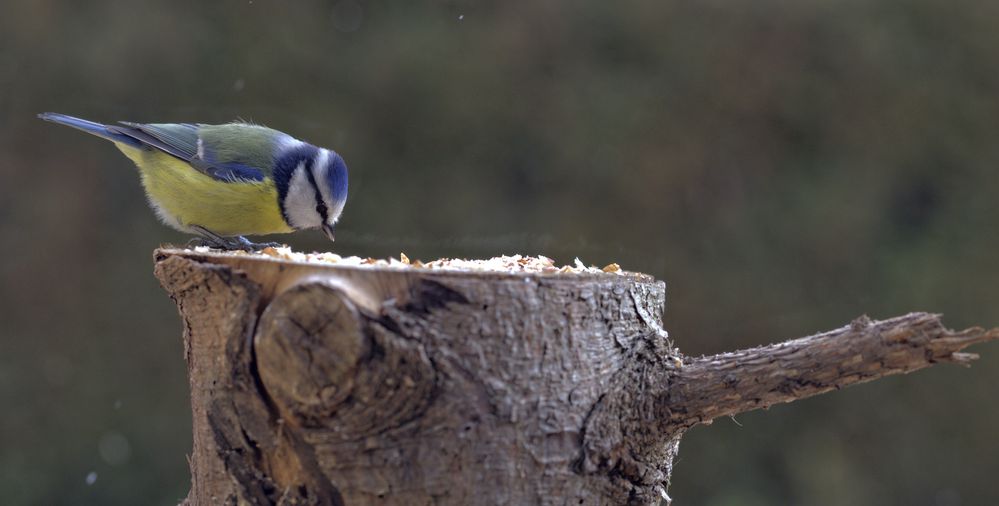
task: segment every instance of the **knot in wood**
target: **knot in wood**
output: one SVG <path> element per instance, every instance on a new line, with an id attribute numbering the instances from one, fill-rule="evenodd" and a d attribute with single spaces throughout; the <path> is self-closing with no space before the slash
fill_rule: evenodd
<path id="1" fill-rule="evenodd" d="M 421 346 L 387 329 L 376 320 L 359 310 L 350 293 L 341 286 L 317 281 L 297 285 L 280 294 L 265 310 L 260 318 L 255 338 L 257 369 L 263 386 L 285 420 L 297 426 L 328 429 L 339 440 L 355 440 L 396 427 L 422 412 L 430 400 L 436 384 L 436 374 Z"/>
<path id="2" fill-rule="evenodd" d="M 309 283 L 290 288 L 268 305 L 259 320 L 254 343 L 256 350 L 258 372 L 268 394 L 280 408 L 284 416 L 319 418 L 328 417 L 350 396 L 354 387 L 357 365 L 371 350 L 371 342 L 365 334 L 365 324 L 354 304 L 340 289 L 318 283 Z"/>

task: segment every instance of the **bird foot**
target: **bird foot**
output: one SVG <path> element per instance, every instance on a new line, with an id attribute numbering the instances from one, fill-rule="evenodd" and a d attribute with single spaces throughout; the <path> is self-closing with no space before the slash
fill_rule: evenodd
<path id="1" fill-rule="evenodd" d="M 235 251 L 258 252 L 270 247 L 274 248 L 286 246 L 278 242 L 255 243 L 250 241 L 243 236 L 227 237 L 221 236 L 199 226 L 193 226 L 201 235 L 188 242 L 187 246 L 190 247 L 202 246 L 225 251 Z"/>

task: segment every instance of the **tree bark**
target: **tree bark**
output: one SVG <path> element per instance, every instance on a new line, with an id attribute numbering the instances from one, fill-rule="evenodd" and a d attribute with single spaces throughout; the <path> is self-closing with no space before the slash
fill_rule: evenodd
<path id="1" fill-rule="evenodd" d="M 698 423 L 944 362 L 966 364 L 976 356 L 960 352 L 967 345 L 999 338 L 999 329 L 952 332 L 943 327 L 937 315 L 917 313 L 879 322 L 861 318 L 841 329 L 770 346 L 700 358 L 682 357 L 662 329 L 665 284 L 643 274 L 563 274 L 474 272 L 296 263 L 255 256 L 158 249 L 155 273 L 179 307 L 184 324 L 184 346 L 190 379 L 194 433 L 189 504 L 653 504 L 666 496 L 674 458 L 683 432 Z"/>

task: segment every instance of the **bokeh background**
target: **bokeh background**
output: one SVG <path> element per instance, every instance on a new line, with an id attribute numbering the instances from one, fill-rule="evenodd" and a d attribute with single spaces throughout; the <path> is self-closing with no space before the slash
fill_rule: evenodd
<path id="1" fill-rule="evenodd" d="M 840 326 L 861 314 L 885 318 L 913 310 L 943 312 L 950 327 L 999 324 L 999 4 L 990 0 L 729 0 L 637 2 L 550 0 L 536 2 L 247 0 L 221 2 L 6 0 L 0 18 L 0 331 L 0 483 L 4 505 L 175 504 L 187 494 L 190 427 L 180 323 L 173 305 L 152 277 L 152 249 L 187 238 L 155 222 L 130 163 L 108 143 L 34 118 L 49 110 L 100 120 L 225 122 L 239 116 L 341 151 L 351 167 L 351 195 L 333 249 L 342 254 L 384 257 L 404 252 L 411 258 L 543 253 L 562 263 L 619 264 L 668 281 L 667 326 L 679 347 L 691 355 L 765 344 Z M 999 345 L 979 346 L 984 358 L 969 370 L 944 366 L 698 427 L 683 440 L 671 491 L 678 505 L 999 505 Z M 318 232 L 276 238 L 306 251 L 331 248 Z"/>

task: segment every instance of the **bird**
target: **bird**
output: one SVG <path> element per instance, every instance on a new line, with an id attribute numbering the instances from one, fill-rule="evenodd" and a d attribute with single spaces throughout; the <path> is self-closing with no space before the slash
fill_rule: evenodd
<path id="1" fill-rule="evenodd" d="M 63 114 L 46 112 L 37 116 L 43 120 L 75 128 L 110 141 L 136 165 L 149 203 L 161 222 L 179 231 L 196 235 L 200 245 L 226 250 L 258 251 L 277 243 L 253 243 L 244 236 L 284 233 L 319 228 L 333 241 L 335 226 L 344 210 L 348 191 L 348 169 L 342 157 L 334 151 L 309 144 L 277 130 L 242 121 L 215 125 L 195 123 L 147 123 L 119 122 L 113 125 L 99 123 Z"/>

